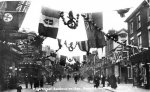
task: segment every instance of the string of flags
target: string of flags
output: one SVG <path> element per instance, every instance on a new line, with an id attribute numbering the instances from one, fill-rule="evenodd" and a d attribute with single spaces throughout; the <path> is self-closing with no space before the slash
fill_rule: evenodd
<path id="1" fill-rule="evenodd" d="M 79 18 L 79 14 L 76 15 L 76 19 L 74 16 L 72 11 L 69 11 L 68 16 L 67 18 L 70 20 L 66 21 L 65 17 L 64 19 L 64 12 L 56 10 L 46 7 L 42 7 L 41 10 L 41 15 L 39 23 L 38 30 L 39 35 L 35 37 L 33 41 L 32 40 L 32 45 L 39 46 L 43 42 L 45 38 L 42 37 L 50 37 L 58 40 L 58 44 L 59 48 L 56 51 L 56 52 L 60 50 L 62 46 L 61 41 L 61 39 L 57 39 L 57 37 L 59 26 L 59 20 L 61 17 L 64 24 L 65 25 L 72 29 L 76 29 L 78 26 Z M 73 42 L 70 43 L 68 47 L 67 42 L 66 40 L 65 43 L 64 43 L 68 49 L 69 51 L 73 51 L 76 47 L 78 44 L 79 49 L 82 51 L 88 52 L 86 53 L 89 54 L 90 48 L 102 48 L 105 46 L 106 46 L 105 36 L 107 37 L 103 31 L 102 33 L 103 27 L 103 13 L 101 12 L 95 12 L 93 13 L 84 13 L 80 15 L 83 17 L 85 28 L 87 35 L 87 37 L 88 39 L 84 41 L 77 41 L 75 45 L 76 46 L 73 46 Z M 2 20 L 0 23 L 0 30 L 14 30 L 18 31 L 20 27 L 21 26 L 27 11 L 30 6 L 31 2 L 27 1 L 4 1 L 0 2 L 0 20 Z M 125 8 L 127 9 L 122 9 L 116 10 L 118 14 L 120 14 L 121 17 L 124 17 L 126 13 L 131 9 L 129 8 Z"/>

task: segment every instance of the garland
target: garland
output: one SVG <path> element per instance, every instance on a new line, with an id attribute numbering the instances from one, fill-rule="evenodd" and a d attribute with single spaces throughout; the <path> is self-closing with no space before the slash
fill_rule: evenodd
<path id="1" fill-rule="evenodd" d="M 74 61 L 72 60 L 74 59 L 69 58 L 69 60 L 67 56 L 67 60 L 70 62 Z"/>
<path id="2" fill-rule="evenodd" d="M 76 28 L 78 25 L 79 14 L 75 15 L 78 17 L 76 18 L 74 18 L 73 13 L 71 10 L 68 15 L 70 15 L 68 17 L 69 19 L 66 23 L 64 16 L 64 12 L 61 12 L 60 14 L 60 18 L 61 16 L 63 23 L 64 21 L 64 25 L 66 25 L 70 28 L 72 29 L 76 29 Z"/>
<path id="3" fill-rule="evenodd" d="M 73 51 L 76 47 L 77 45 L 77 41 L 74 47 L 73 46 L 72 47 L 73 43 L 72 41 L 69 45 L 71 46 L 67 46 L 67 42 L 65 40 L 65 43 L 64 43 L 68 49 L 69 51 Z"/>

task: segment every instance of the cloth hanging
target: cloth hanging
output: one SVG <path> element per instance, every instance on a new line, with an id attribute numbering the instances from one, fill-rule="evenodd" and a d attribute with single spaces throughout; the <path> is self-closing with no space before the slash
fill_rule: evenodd
<path id="1" fill-rule="evenodd" d="M 21 26 L 27 11 L 28 11 L 28 9 L 30 5 L 29 1 L 6 1 L 4 2 L 0 2 L 1 3 L 0 10 L 2 11 L 1 14 L 2 19 L 0 19 L 1 20 L 0 23 L 0 30 L 19 30 L 20 26 Z"/>
<path id="2" fill-rule="evenodd" d="M 59 24 L 60 12 L 61 11 L 57 11 L 46 7 L 42 7 L 41 12 L 42 13 L 40 19 L 39 28 L 38 29 L 39 35 L 42 35 L 46 37 L 50 37 L 56 39 L 58 31 Z"/>

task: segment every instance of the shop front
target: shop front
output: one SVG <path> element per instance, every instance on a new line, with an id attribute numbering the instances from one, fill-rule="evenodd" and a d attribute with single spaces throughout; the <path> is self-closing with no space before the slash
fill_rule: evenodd
<path id="1" fill-rule="evenodd" d="M 141 87 L 146 89 L 150 89 L 150 59 L 149 54 L 150 56 L 150 50 L 146 50 L 148 51 L 144 51 L 131 57 L 131 59 L 130 59 L 132 63 L 133 69 L 133 85 L 136 86 Z"/>

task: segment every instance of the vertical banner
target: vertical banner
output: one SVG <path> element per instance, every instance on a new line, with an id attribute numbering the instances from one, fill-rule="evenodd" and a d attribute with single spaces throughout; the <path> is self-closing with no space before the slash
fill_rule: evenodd
<path id="1" fill-rule="evenodd" d="M 26 14 L 26 12 L 27 12 L 30 5 L 30 2 L 28 1 L 2 1 L 4 2 L 0 2 L 1 4 L 0 3 L 1 7 L 0 5 L 1 9 L 0 7 L 1 10 L 0 11 L 2 12 L 1 15 L 2 13 L 2 18 L 0 22 L 0 30 L 19 30 L 20 26 L 21 26 Z"/>

